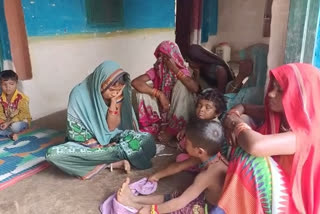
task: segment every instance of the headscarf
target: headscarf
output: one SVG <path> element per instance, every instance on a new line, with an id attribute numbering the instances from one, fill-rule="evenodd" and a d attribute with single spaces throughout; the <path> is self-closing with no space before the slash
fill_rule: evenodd
<path id="1" fill-rule="evenodd" d="M 131 101 L 131 88 L 129 74 L 123 71 L 117 63 L 110 61 L 105 61 L 96 68 L 94 72 L 89 75 L 85 80 L 78 85 L 74 87 L 70 94 L 68 108 L 68 118 L 71 117 L 80 122 L 97 140 L 102 145 L 107 145 L 114 136 L 121 132 L 120 130 L 132 129 L 137 130 L 137 124 Z M 125 87 L 123 91 L 123 99 L 121 107 L 121 123 L 117 130 L 110 131 L 106 120 L 108 108 L 101 94 L 101 86 L 106 80 L 109 82 L 107 87 L 109 87 L 118 79 L 124 75 L 129 76 L 126 80 Z"/>
<path id="2" fill-rule="evenodd" d="M 283 90 L 283 96 L 282 101 L 285 115 L 290 126 L 296 137 L 296 151 L 290 166 L 291 170 L 289 187 L 291 191 L 293 202 L 288 208 L 288 213 L 320 213 L 320 133 L 319 129 L 320 125 L 320 74 L 318 69 L 308 64 L 295 63 L 284 65 L 270 71 L 270 76 L 273 76 Z M 265 123 L 258 131 L 264 134 L 268 134 L 279 133 L 281 118 L 281 114 L 270 111 L 268 106 L 269 100 L 266 95 L 265 101 L 266 117 Z M 285 158 L 289 156 L 280 156 L 275 158 L 280 163 Z M 268 91 L 272 88 L 269 82 Z M 282 166 L 285 168 L 288 166 Z"/>
<path id="3" fill-rule="evenodd" d="M 185 74 L 185 75 L 190 76 L 190 73 L 185 64 L 184 65 L 184 60 L 179 49 L 179 48 L 176 43 L 169 41 L 164 41 L 159 44 L 154 53 L 154 54 L 157 59 L 156 63 L 155 63 L 153 68 L 150 69 L 146 72 L 154 72 L 155 76 L 153 80 L 153 87 L 157 89 L 162 91 L 167 97 L 169 100 L 171 97 L 172 90 L 177 80 L 177 79 L 173 72 L 169 71 L 166 67 L 163 58 L 160 53 L 161 53 L 173 59 L 175 63 L 179 70 Z"/>
<path id="4" fill-rule="evenodd" d="M 202 46 L 197 44 L 194 44 L 189 47 L 188 54 L 188 58 L 196 63 L 206 65 L 217 65 L 221 66 L 227 71 L 228 79 L 229 81 L 233 79 L 233 73 L 231 69 L 227 63 L 220 57 L 214 53 L 208 50 Z M 203 73 L 203 75 L 207 78 L 212 78 L 212 74 L 208 73 Z M 208 71 L 208 68 L 211 68 L 206 66 L 205 67 L 205 72 Z"/>

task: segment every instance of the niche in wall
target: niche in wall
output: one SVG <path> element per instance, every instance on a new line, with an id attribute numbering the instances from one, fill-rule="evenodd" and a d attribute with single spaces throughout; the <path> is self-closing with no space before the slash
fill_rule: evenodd
<path id="1" fill-rule="evenodd" d="M 96 26 L 102 25 L 113 26 L 115 25 L 120 26 L 123 24 L 123 0 L 86 0 L 87 24 L 91 25 Z"/>
<path id="2" fill-rule="evenodd" d="M 271 27 L 272 11 L 272 6 L 273 0 L 266 0 L 266 3 L 264 15 L 263 30 L 263 36 L 266 37 L 270 37 L 271 33 Z"/>

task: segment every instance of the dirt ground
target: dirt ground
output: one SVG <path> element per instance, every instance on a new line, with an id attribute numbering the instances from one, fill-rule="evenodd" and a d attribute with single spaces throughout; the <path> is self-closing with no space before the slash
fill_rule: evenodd
<path id="1" fill-rule="evenodd" d="M 143 171 L 133 170 L 129 175 L 120 170 L 111 172 L 107 169 L 101 172 L 90 180 L 80 180 L 65 174 L 57 168 L 53 166 L 37 174 L 23 180 L 1 191 L 0 192 L 0 214 L 74 214 L 99 214 L 99 205 L 110 195 L 118 189 L 127 176 L 133 181 L 139 180 L 141 178 L 147 176 L 164 167 L 174 160 L 175 155 L 169 156 L 155 157 L 153 160 L 153 168 Z M 181 173 L 181 174 L 164 179 L 159 182 L 159 186 L 156 194 L 160 194 L 169 193 L 176 189 L 182 190 L 192 182 L 192 175 L 188 173 Z M 166 153 L 174 153 L 175 150 L 169 148 L 164 151 Z"/>

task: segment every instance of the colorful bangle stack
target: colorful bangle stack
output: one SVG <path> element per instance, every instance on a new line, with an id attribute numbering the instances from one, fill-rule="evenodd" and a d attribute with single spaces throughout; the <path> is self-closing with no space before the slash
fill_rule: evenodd
<path id="1" fill-rule="evenodd" d="M 243 122 L 242 122 L 238 124 L 237 124 L 234 129 L 235 138 L 237 139 L 241 132 L 245 130 L 252 130 L 252 128 L 247 124 Z"/>
<path id="2" fill-rule="evenodd" d="M 185 74 L 181 71 L 179 71 L 176 75 L 176 77 L 180 80 L 184 78 L 185 76 Z"/>
<path id="3" fill-rule="evenodd" d="M 108 112 L 109 114 L 114 115 L 118 115 L 120 113 L 116 110 L 114 111 L 109 109 Z"/>
<path id="4" fill-rule="evenodd" d="M 161 91 L 157 89 L 153 89 L 152 94 L 154 97 L 159 98 L 161 93 Z"/>
<path id="5" fill-rule="evenodd" d="M 157 205 L 152 205 L 151 208 L 151 212 L 149 213 L 154 214 L 159 214 L 158 208 Z"/>

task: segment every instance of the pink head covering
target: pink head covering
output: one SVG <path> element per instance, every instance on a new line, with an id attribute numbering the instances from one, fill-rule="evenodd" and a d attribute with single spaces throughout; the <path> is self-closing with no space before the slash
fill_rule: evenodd
<path id="1" fill-rule="evenodd" d="M 173 42 L 169 41 L 164 41 L 159 44 L 154 53 L 154 54 L 157 59 L 156 64 L 155 62 L 154 67 L 148 70 L 147 73 L 150 78 L 153 82 L 153 87 L 157 89 L 162 91 L 167 97 L 169 100 L 171 97 L 171 93 L 174 86 L 177 80 L 176 76 L 171 71 L 166 68 L 163 58 L 163 54 L 164 55 L 172 59 L 175 63 L 178 69 L 186 75 L 191 76 L 189 71 L 184 63 L 184 60 L 177 44 Z"/>
<path id="2" fill-rule="evenodd" d="M 318 69 L 308 64 L 294 63 L 281 66 L 270 71 L 270 75 L 279 83 L 283 91 L 283 96 L 282 101 L 286 117 L 290 127 L 296 136 L 296 151 L 292 162 L 282 161 L 289 156 L 281 156 L 277 157 L 278 162 L 289 164 L 280 166 L 291 169 L 289 173 L 290 181 L 291 198 L 293 202 L 288 208 L 287 213 L 320 213 L 320 147 L 320 134 L 319 130 L 320 124 L 320 98 L 319 94 L 320 88 L 320 73 Z M 279 133 L 281 118 L 280 114 L 271 112 L 268 107 L 268 96 L 266 96 L 265 103 L 266 115 L 266 119 L 264 124 L 258 131 L 263 134 L 268 134 Z M 269 83 L 268 92 L 272 86 Z"/>

